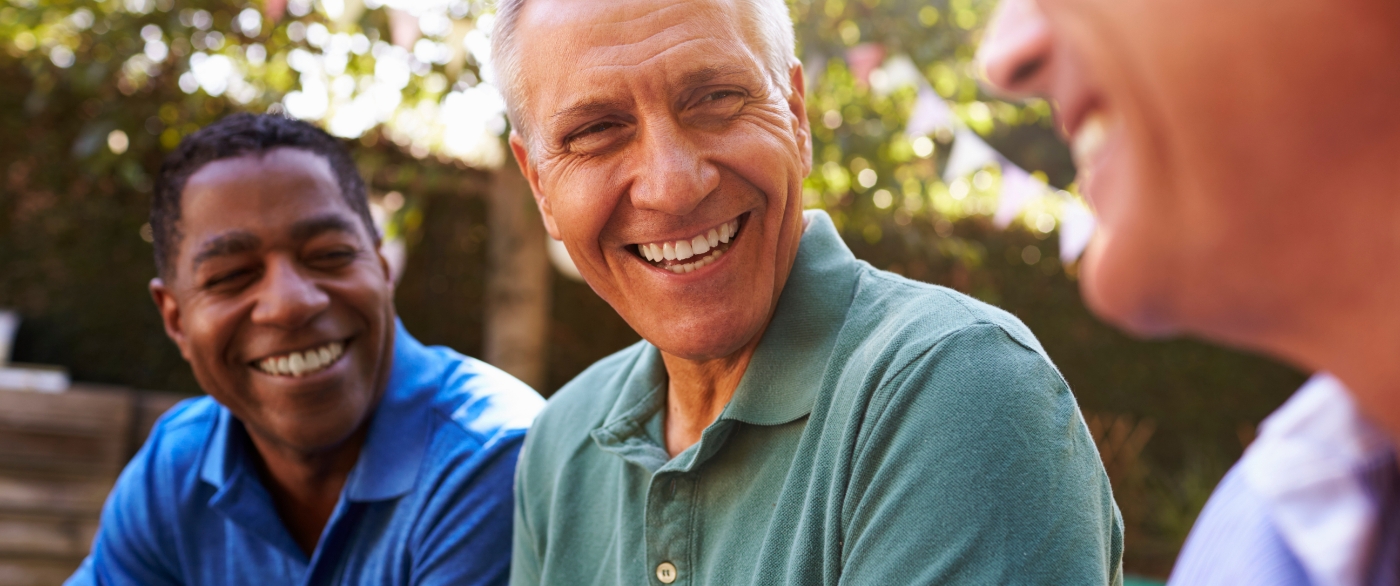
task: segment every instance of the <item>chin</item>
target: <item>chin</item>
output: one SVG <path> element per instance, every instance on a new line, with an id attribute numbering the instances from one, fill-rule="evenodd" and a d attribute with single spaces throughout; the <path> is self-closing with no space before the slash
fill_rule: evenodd
<path id="1" fill-rule="evenodd" d="M 355 433 L 364 422 L 343 415 L 320 426 L 308 426 L 305 421 L 288 421 L 275 424 L 278 429 L 268 430 L 279 438 L 280 442 L 298 452 L 308 454 L 329 451 L 339 447 Z"/>
<path id="2" fill-rule="evenodd" d="M 735 324 L 754 321 L 739 319 L 702 319 L 677 327 L 673 326 L 642 337 L 666 354 L 691 361 L 706 361 L 725 358 L 738 352 L 762 332 L 760 327 L 752 327 L 734 328 Z"/>
<path id="3" fill-rule="evenodd" d="M 1143 269 L 1155 264 L 1130 258 L 1126 251 L 1113 249 L 1111 235 L 1101 232 L 1086 251 L 1081 261 L 1080 287 L 1085 303 L 1094 314 L 1106 322 L 1138 338 L 1165 338 L 1177 335 L 1181 330 L 1169 303 L 1171 290 L 1158 280 L 1162 273 Z"/>

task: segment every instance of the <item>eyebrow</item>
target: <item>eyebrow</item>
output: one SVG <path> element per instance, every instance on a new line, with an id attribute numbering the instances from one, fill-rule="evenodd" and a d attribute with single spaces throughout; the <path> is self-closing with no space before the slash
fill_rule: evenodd
<path id="1" fill-rule="evenodd" d="M 625 108 L 626 102 L 619 100 L 597 99 L 585 99 L 585 100 L 561 109 L 550 116 L 551 122 L 567 121 L 573 119 L 591 117 L 606 112 Z"/>
<path id="2" fill-rule="evenodd" d="M 206 240 L 192 261 L 192 265 L 196 270 L 202 263 L 215 258 L 245 253 L 255 250 L 262 246 L 261 239 L 249 232 L 240 230 L 227 232 Z M 342 232 L 350 234 L 357 234 L 355 222 L 338 214 L 326 214 L 297 222 L 291 227 L 291 236 L 294 241 L 301 242 L 327 232 Z"/>
<path id="3" fill-rule="evenodd" d="M 202 263 L 214 258 L 244 253 L 261 247 L 261 241 L 257 236 L 245 231 L 231 231 L 206 240 L 192 261 L 193 266 L 196 270 Z"/>
<path id="4" fill-rule="evenodd" d="M 707 83 L 726 76 L 746 74 L 750 72 L 749 68 L 736 65 L 717 65 L 708 66 L 687 72 L 680 77 L 680 87 L 689 88 Z"/>
<path id="5" fill-rule="evenodd" d="M 602 113 L 624 109 L 629 102 L 622 100 L 586 98 L 579 102 L 561 109 L 551 115 L 549 120 L 556 122 L 592 117 Z M 728 76 L 750 73 L 750 68 L 736 65 L 717 65 L 702 67 L 682 74 L 678 80 L 679 87 L 689 89 Z"/>
<path id="6" fill-rule="evenodd" d="M 304 241 L 327 232 L 341 232 L 358 235 L 355 222 L 339 214 L 330 213 L 296 222 L 291 229 L 291 236 L 294 241 Z"/>

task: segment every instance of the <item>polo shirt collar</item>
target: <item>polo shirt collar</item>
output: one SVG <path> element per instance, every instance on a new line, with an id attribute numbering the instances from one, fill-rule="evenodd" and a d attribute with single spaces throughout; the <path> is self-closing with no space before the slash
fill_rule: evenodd
<path id="1" fill-rule="evenodd" d="M 345 492 L 348 501 L 375 501 L 392 499 L 406 495 L 415 487 L 430 439 L 432 402 L 442 381 L 442 359 L 410 335 L 396 318 L 395 345 L 390 375 L 384 395 L 374 413 L 359 460 L 347 481 Z"/>
<path id="2" fill-rule="evenodd" d="M 804 213 L 807 225 L 800 242 L 797 257 L 774 314 L 733 397 L 716 423 L 704 432 L 700 443 L 710 448 L 703 454 L 693 447 L 668 466 L 686 468 L 722 444 L 730 426 L 721 424 L 727 420 L 766 426 L 793 422 L 811 413 L 829 359 L 846 316 L 855 287 L 859 263 L 840 238 L 828 214 L 819 210 Z M 646 342 L 631 367 L 619 369 L 617 377 L 608 384 L 622 387 L 617 400 L 601 426 L 591 433 L 600 447 L 654 471 L 668 463 L 669 455 L 646 436 L 645 424 L 665 406 L 667 374 L 658 349 Z"/>
<path id="3" fill-rule="evenodd" d="M 349 501 L 377 501 L 400 497 L 411 491 L 416 484 L 428 446 L 430 426 L 427 420 L 439 377 L 432 376 L 439 359 L 405 330 L 401 322 L 396 319 L 393 358 L 390 375 L 384 394 L 373 413 L 359 459 L 347 479 L 344 496 Z M 219 490 L 210 504 L 221 501 L 229 505 L 246 499 L 234 498 L 240 487 L 250 482 L 261 488 L 257 473 L 248 451 L 252 445 L 241 422 L 237 421 L 226 408 L 222 408 L 206 448 L 200 474 L 201 479 Z"/>
<path id="4" fill-rule="evenodd" d="M 801 240 L 797 257 L 774 314 L 730 403 L 719 418 L 759 425 L 778 425 L 794 421 L 810 414 L 838 335 L 844 324 L 854 292 L 859 263 L 840 237 L 830 218 L 824 211 L 810 210 L 804 214 L 807 225 Z"/>

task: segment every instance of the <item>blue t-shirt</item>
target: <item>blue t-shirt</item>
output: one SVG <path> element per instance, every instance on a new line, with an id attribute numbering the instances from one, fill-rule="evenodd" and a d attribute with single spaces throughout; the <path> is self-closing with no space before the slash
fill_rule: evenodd
<path id="1" fill-rule="evenodd" d="M 308 558 L 285 528 L 259 475 L 244 425 L 208 396 L 182 402 L 163 417 L 118 480 L 105 505 L 91 555 L 67 584 L 74 585 L 373 585 L 506 584 L 509 571 L 512 523 L 512 481 L 524 433 L 544 402 L 531 388 L 489 365 L 441 347 L 424 347 L 398 324 L 391 375 L 384 396 L 373 415 L 362 451 L 314 553 Z"/>

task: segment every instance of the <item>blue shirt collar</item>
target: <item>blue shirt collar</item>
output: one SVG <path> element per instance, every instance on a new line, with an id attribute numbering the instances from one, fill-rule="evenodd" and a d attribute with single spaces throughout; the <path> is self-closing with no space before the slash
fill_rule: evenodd
<path id="1" fill-rule="evenodd" d="M 437 382 L 422 375 L 435 370 L 430 367 L 437 357 L 410 335 L 396 318 L 393 361 L 386 389 L 372 416 L 360 456 L 346 483 L 344 498 L 351 501 L 376 501 L 397 498 L 409 493 L 416 484 L 427 449 L 431 427 L 427 419 Z M 247 451 L 251 446 L 241 423 L 226 409 L 220 409 L 219 418 L 205 450 L 200 476 L 203 481 L 219 489 L 211 503 L 232 499 L 236 488 L 249 482 L 257 483 L 258 476 Z"/>

